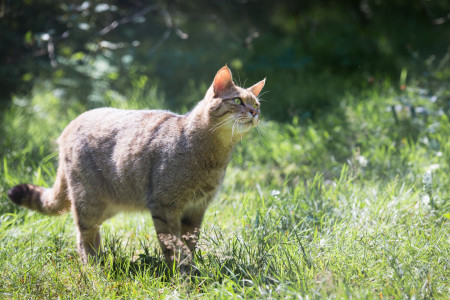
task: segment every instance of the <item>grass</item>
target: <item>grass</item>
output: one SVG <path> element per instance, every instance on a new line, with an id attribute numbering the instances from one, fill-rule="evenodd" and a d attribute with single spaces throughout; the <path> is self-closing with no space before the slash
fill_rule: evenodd
<path id="1" fill-rule="evenodd" d="M 54 141 L 67 123 L 87 107 L 77 103 L 67 103 L 59 93 L 36 90 L 29 99 L 15 98 L 12 107 L 3 115 L 2 160 L 0 171 L 0 298 L 13 298 L 257 298 L 446 298 L 450 294 L 449 233 L 449 201 L 450 122 L 447 115 L 440 110 L 438 102 L 430 101 L 431 91 L 426 93 L 414 86 L 399 92 L 386 83 L 357 94 L 346 94 L 334 110 L 323 114 L 315 121 L 304 122 L 296 118 L 285 123 L 266 122 L 260 135 L 255 131 L 237 147 L 220 193 L 208 210 L 204 223 L 198 253 L 194 260 L 196 272 L 190 276 L 176 273 L 169 279 L 160 254 L 149 213 L 120 215 L 103 223 L 102 232 L 106 256 L 102 267 L 82 266 L 77 256 L 73 220 L 70 214 L 52 218 L 15 207 L 7 201 L 6 190 L 13 185 L 23 182 L 51 186 L 55 175 L 56 157 Z M 147 102 L 125 101 L 119 95 L 107 95 L 102 104 L 130 108 L 158 105 L 156 90 L 131 93 L 138 98 L 145 94 Z M 420 108 L 427 114 L 414 114 L 410 107 Z"/>

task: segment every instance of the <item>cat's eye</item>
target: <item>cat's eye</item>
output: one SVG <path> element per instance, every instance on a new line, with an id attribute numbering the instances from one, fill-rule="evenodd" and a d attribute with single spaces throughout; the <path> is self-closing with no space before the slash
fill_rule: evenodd
<path id="1" fill-rule="evenodd" d="M 256 111 L 258 109 L 258 105 L 255 103 L 253 106 Z"/>
<path id="2" fill-rule="evenodd" d="M 234 98 L 233 100 L 235 104 L 241 105 L 242 103 L 242 99 L 237 97 L 238 98 Z"/>

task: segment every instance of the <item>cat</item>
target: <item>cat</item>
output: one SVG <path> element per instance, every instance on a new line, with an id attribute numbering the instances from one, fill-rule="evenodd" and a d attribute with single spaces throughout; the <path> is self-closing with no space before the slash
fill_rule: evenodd
<path id="1" fill-rule="evenodd" d="M 107 219 L 122 211 L 150 211 L 161 249 L 167 264 L 180 264 L 187 262 L 198 241 L 200 227 L 207 207 L 221 186 L 234 146 L 247 132 L 259 125 L 260 105 L 258 96 L 265 83 L 265 79 L 246 89 L 235 85 L 229 68 L 225 65 L 217 73 L 204 98 L 188 113 L 180 115 L 164 110 L 123 110 L 111 108 L 99 108 L 81 114 L 65 128 L 58 140 L 59 150 L 59 164 L 54 186 L 46 188 L 30 184 L 20 184 L 6 192 L 13 203 L 49 215 L 57 215 L 72 210 L 77 228 L 77 246 L 82 262 L 96 261 L 101 251 L 100 225 Z"/>

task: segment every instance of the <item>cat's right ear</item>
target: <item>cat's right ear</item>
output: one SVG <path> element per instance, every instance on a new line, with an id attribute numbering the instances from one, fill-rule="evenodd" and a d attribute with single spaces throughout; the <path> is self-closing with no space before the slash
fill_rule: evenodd
<path id="1" fill-rule="evenodd" d="M 232 78 L 231 70 L 226 66 L 223 66 L 217 73 L 214 79 L 213 84 L 213 88 L 215 96 L 219 95 L 234 85 Z"/>

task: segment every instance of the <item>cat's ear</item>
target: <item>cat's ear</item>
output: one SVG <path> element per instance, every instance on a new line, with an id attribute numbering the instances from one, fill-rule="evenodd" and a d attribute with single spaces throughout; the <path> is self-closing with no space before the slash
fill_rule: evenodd
<path id="1" fill-rule="evenodd" d="M 266 77 L 263 80 L 259 82 L 251 87 L 247 89 L 257 97 L 261 91 L 265 84 Z"/>
<path id="2" fill-rule="evenodd" d="M 226 90 L 234 85 L 233 81 L 232 80 L 232 75 L 230 70 L 227 66 L 223 66 L 217 73 L 214 79 L 213 84 L 214 94 L 217 95 Z"/>

